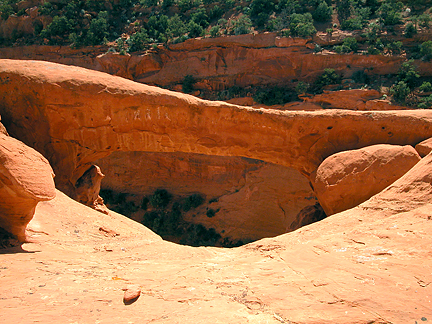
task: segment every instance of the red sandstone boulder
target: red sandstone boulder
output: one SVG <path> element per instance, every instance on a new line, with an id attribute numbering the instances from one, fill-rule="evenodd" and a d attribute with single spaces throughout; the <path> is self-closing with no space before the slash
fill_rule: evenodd
<path id="1" fill-rule="evenodd" d="M 322 207 L 328 216 L 351 208 L 356 206 L 378 193 L 402 176 L 420 160 L 420 157 L 412 146 L 406 146 L 386 145 L 385 144 L 370 146 L 365 148 L 337 153 L 325 159 L 315 172 L 311 174 L 311 179 L 314 190 Z"/>
<path id="2" fill-rule="evenodd" d="M 421 142 L 415 146 L 415 148 L 418 153 L 421 157 L 424 157 L 429 154 L 432 150 L 432 138 L 430 138 L 423 141 Z"/>
<path id="3" fill-rule="evenodd" d="M 49 163 L 41 154 L 17 140 L 13 138 L 0 133 L 0 227 L 17 237 L 21 241 L 25 241 L 26 237 L 25 232 L 25 228 L 32 218 L 34 214 L 36 206 L 39 201 L 44 201 L 49 200 L 55 197 L 55 187 L 53 179 L 54 175 Z"/>

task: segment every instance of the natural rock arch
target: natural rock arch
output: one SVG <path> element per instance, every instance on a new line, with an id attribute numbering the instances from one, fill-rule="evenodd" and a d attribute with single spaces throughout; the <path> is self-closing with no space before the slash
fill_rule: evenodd
<path id="1" fill-rule="evenodd" d="M 381 143 L 405 145 L 414 145 L 427 138 L 432 136 L 432 111 L 422 110 L 374 112 L 363 112 L 332 110 L 310 112 L 247 108 L 220 102 L 205 101 L 195 97 L 137 83 L 122 78 L 80 68 L 44 62 L 28 61 L 0 60 L 0 113 L 10 133 L 36 149 L 49 159 L 55 171 L 57 187 L 69 194 L 73 194 L 75 183 L 91 165 L 96 160 L 116 151 L 185 152 L 213 155 L 248 157 L 295 168 L 307 176 L 314 171 L 323 159 L 336 152 Z"/>

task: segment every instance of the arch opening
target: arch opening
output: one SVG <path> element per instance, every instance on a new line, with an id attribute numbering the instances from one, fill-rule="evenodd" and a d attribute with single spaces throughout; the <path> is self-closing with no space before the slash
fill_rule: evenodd
<path id="1" fill-rule="evenodd" d="M 109 156 L 96 161 L 106 176 L 102 182 L 100 194 L 108 208 L 129 217 L 153 230 L 164 239 L 177 243 L 194 246 L 210 246 L 233 247 L 267 237 L 272 237 L 289 232 L 325 217 L 307 178 L 295 169 L 248 158 L 217 156 L 187 153 L 114 152 Z"/>

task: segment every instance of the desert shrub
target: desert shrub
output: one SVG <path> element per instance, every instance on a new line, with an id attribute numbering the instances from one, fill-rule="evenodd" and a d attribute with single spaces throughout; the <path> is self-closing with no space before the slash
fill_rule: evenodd
<path id="1" fill-rule="evenodd" d="M 432 86 L 430 82 L 423 82 L 421 86 L 419 87 L 419 91 L 422 92 L 428 92 L 432 91 Z"/>
<path id="2" fill-rule="evenodd" d="M 305 94 L 309 88 L 310 86 L 311 85 L 305 82 L 300 81 L 297 85 L 296 84 L 295 90 L 298 95 Z"/>
<path id="3" fill-rule="evenodd" d="M 209 18 L 204 8 L 198 8 L 191 14 L 190 19 L 192 21 L 193 21 L 199 25 L 204 28 L 208 27 L 209 23 Z"/>
<path id="4" fill-rule="evenodd" d="M 141 205 L 141 209 L 146 210 L 147 210 L 148 206 L 148 205 L 150 201 L 148 197 L 144 197 L 142 200 Z"/>
<path id="5" fill-rule="evenodd" d="M 423 42 L 420 46 L 420 53 L 423 57 L 424 60 L 430 61 L 432 58 L 432 41 L 430 40 Z"/>
<path id="6" fill-rule="evenodd" d="M 419 108 L 425 109 L 432 108 L 432 95 L 427 96 L 429 97 L 423 98 L 421 99 L 419 104 L 418 105 Z"/>
<path id="7" fill-rule="evenodd" d="M 194 38 L 202 36 L 204 32 L 204 30 L 202 26 L 193 21 L 190 21 L 187 26 L 188 34 L 188 35 L 190 38 Z"/>
<path id="8" fill-rule="evenodd" d="M 403 43 L 400 41 L 393 41 L 395 42 L 388 43 L 386 46 L 387 49 L 389 53 L 390 53 L 393 55 L 397 55 L 401 53 L 402 51 Z"/>
<path id="9" fill-rule="evenodd" d="M 341 27 L 342 30 L 349 30 L 351 31 L 356 30 L 361 30 L 363 27 L 363 23 L 360 17 L 352 17 L 354 18 L 350 18 L 342 22 L 340 27 Z"/>
<path id="10" fill-rule="evenodd" d="M 279 105 L 296 100 L 298 95 L 291 89 L 286 88 L 282 87 L 270 87 L 268 88 L 259 88 L 253 97 L 256 102 L 267 105 Z"/>
<path id="11" fill-rule="evenodd" d="M 186 75 L 183 80 L 182 83 L 182 91 L 185 93 L 189 93 L 193 92 L 194 88 L 194 85 L 196 82 L 195 78 L 191 75 Z"/>
<path id="12" fill-rule="evenodd" d="M 348 37 L 343 40 L 343 44 L 338 46 L 335 46 L 334 48 L 337 53 L 345 53 L 356 52 L 358 48 L 357 40 L 353 37 Z"/>
<path id="13" fill-rule="evenodd" d="M 330 20 L 333 12 L 332 7 L 328 5 L 325 1 L 322 1 L 317 7 L 313 13 L 313 19 L 319 22 L 325 22 Z"/>
<path id="14" fill-rule="evenodd" d="M 402 63 L 402 64 L 398 72 L 397 79 L 399 81 L 403 81 L 406 85 L 412 89 L 417 85 L 418 80 L 420 76 L 417 71 L 417 67 L 413 64 L 414 60 L 409 60 L 409 61 Z"/>
<path id="15" fill-rule="evenodd" d="M 128 52 L 132 52 L 141 51 L 145 49 L 148 45 L 150 42 L 147 32 L 143 27 L 139 32 L 134 33 L 127 41 L 128 46 Z"/>
<path id="16" fill-rule="evenodd" d="M 60 17 L 59 16 L 55 16 L 52 21 L 46 28 L 42 30 L 41 35 L 44 38 L 50 38 L 54 36 L 67 37 L 72 30 L 72 25 L 69 20 L 65 17 L 64 16 Z"/>
<path id="17" fill-rule="evenodd" d="M 150 198 L 150 204 L 155 208 L 165 208 L 169 203 L 172 197 L 172 196 L 167 190 L 163 189 L 157 189 L 154 193 Z"/>
<path id="18" fill-rule="evenodd" d="M 378 14 L 382 23 L 387 26 L 395 25 L 401 23 L 401 13 L 403 6 L 404 5 L 400 2 L 396 2 L 396 0 L 387 0 L 383 1 L 379 9 L 378 10 Z"/>
<path id="19" fill-rule="evenodd" d="M 351 15 L 351 13 L 353 9 L 353 1 L 351 0 L 337 0 L 336 3 L 336 7 L 339 19 L 339 21 L 346 21 Z"/>
<path id="20" fill-rule="evenodd" d="M 215 37 L 221 36 L 220 35 L 220 27 L 218 26 L 213 26 L 210 30 L 210 36 L 214 38 Z"/>
<path id="21" fill-rule="evenodd" d="M 7 20 L 10 15 L 14 13 L 15 13 L 15 11 L 11 5 L 12 1 L 1 1 L 0 3 L 0 7 L 1 17 L 3 20 Z"/>
<path id="22" fill-rule="evenodd" d="M 250 19 L 250 18 L 245 15 L 243 15 L 240 17 L 232 21 L 232 29 L 234 34 L 237 35 L 247 34 L 251 32 L 252 23 Z"/>
<path id="23" fill-rule="evenodd" d="M 210 218 L 214 217 L 216 215 L 216 211 L 213 209 L 211 208 L 206 211 L 206 216 Z"/>
<path id="24" fill-rule="evenodd" d="M 421 27 L 429 29 L 432 18 L 429 14 L 425 13 L 424 13 L 418 16 L 419 25 L 421 26 Z"/>
<path id="25" fill-rule="evenodd" d="M 404 30 L 404 36 L 407 38 L 412 38 L 416 33 L 417 35 L 417 30 L 414 24 L 412 23 L 408 23 Z"/>
<path id="26" fill-rule="evenodd" d="M 401 103 L 405 102 L 407 98 L 411 91 L 410 87 L 403 81 L 399 81 L 390 88 L 390 93 L 393 97 L 394 100 Z"/>
<path id="27" fill-rule="evenodd" d="M 223 14 L 224 12 L 222 8 L 220 6 L 216 5 L 214 7 L 210 9 L 209 14 L 209 19 L 212 20 L 216 20 L 220 18 Z"/>
<path id="28" fill-rule="evenodd" d="M 162 8 L 165 10 L 172 6 L 173 5 L 175 1 L 173 0 L 163 0 L 162 3 Z"/>
<path id="29" fill-rule="evenodd" d="M 313 89 L 315 92 L 319 92 L 324 86 L 331 85 L 340 84 L 341 82 L 341 76 L 336 73 L 334 69 L 328 68 L 326 68 L 323 73 L 323 74 L 318 77 L 314 84 Z"/>
<path id="30" fill-rule="evenodd" d="M 183 203 L 183 210 L 187 212 L 188 211 L 191 209 L 197 208 L 199 206 L 204 203 L 204 198 L 202 195 L 198 194 L 193 194 L 185 199 Z"/>
<path id="31" fill-rule="evenodd" d="M 356 83 L 367 84 L 370 82 L 370 78 L 369 77 L 364 71 L 365 70 L 358 70 L 353 73 L 352 78 Z"/>
<path id="32" fill-rule="evenodd" d="M 168 19 L 168 34 L 172 37 L 178 37 L 184 35 L 187 31 L 187 27 L 181 19 L 178 14 L 175 14 L 175 15 Z"/>
<path id="33" fill-rule="evenodd" d="M 107 22 L 108 16 L 108 12 L 106 11 L 100 11 L 97 18 L 92 19 L 90 23 L 90 27 L 87 34 L 86 44 L 89 45 L 99 45 L 106 41 L 106 37 L 108 37 L 108 20 Z"/>
<path id="34" fill-rule="evenodd" d="M 290 29 L 290 33 L 292 36 L 309 37 L 316 33 L 316 29 L 313 25 L 313 21 L 312 16 L 309 12 L 304 14 L 293 14 L 291 17 L 289 25 Z"/>
<path id="35" fill-rule="evenodd" d="M 250 5 L 250 13 L 249 11 L 250 16 L 254 22 L 255 25 L 260 28 L 264 27 L 268 20 L 270 15 L 274 10 L 275 8 L 275 4 L 273 1 L 267 0 L 253 0 Z"/>

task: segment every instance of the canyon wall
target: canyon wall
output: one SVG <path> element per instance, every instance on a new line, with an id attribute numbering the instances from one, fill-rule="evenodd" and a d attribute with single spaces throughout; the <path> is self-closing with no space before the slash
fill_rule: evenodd
<path id="1" fill-rule="evenodd" d="M 68 46 L 28 46 L 0 48 L 0 58 L 9 59 L 43 60 L 88 68 L 109 73 L 143 83 L 172 88 L 181 83 L 186 75 L 192 75 L 198 81 L 195 85 L 196 89 L 218 91 L 234 86 L 245 87 L 249 86 L 290 85 L 298 80 L 312 82 L 327 68 L 333 68 L 345 78 L 350 78 L 353 73 L 360 70 L 368 74 L 379 75 L 396 74 L 404 57 L 376 55 L 353 55 L 329 53 L 314 53 L 313 44 L 310 39 L 278 37 L 274 32 L 255 35 L 250 34 L 226 37 L 198 39 L 190 39 L 182 43 L 160 46 L 145 53 L 121 54 L 108 52 L 108 46 L 98 46 L 90 48 L 73 49 Z M 432 63 L 418 61 L 419 71 L 424 75 L 432 75 Z"/>

